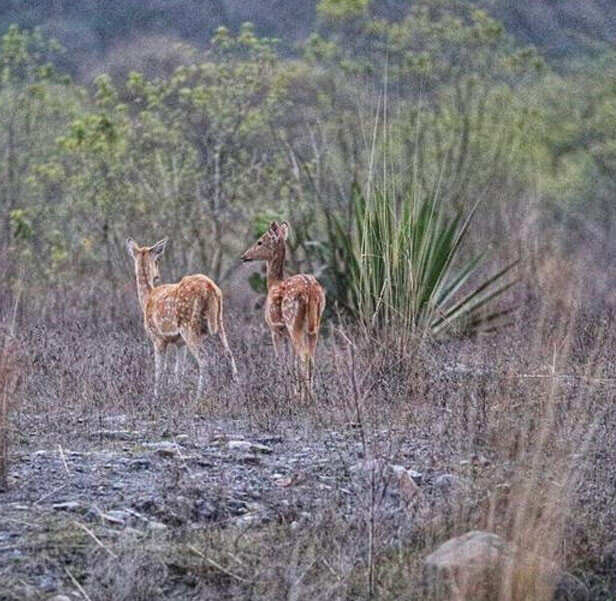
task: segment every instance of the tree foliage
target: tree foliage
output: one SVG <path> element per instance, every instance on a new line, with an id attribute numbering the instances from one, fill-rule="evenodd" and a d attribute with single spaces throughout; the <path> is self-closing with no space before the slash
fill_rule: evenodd
<path id="1" fill-rule="evenodd" d="M 357 305 L 348 298 L 354 253 L 347 252 L 348 266 L 340 266 L 340 248 L 358 248 L 358 213 L 377 233 L 385 221 L 374 221 L 369 202 L 359 203 L 354 184 L 373 202 L 377 189 L 387 190 L 380 201 L 396 205 L 393 215 L 412 230 L 400 211 L 400 198 L 437 199 L 443 225 L 454 223 L 458 214 L 467 215 L 481 198 L 482 212 L 505 202 L 511 207 L 531 190 L 553 205 L 609 208 L 616 170 L 614 145 L 616 89 L 606 73 L 610 59 L 594 71 L 583 68 L 565 74 L 552 72 L 534 49 L 517 44 L 504 27 L 476 2 L 433 0 L 389 3 L 387 11 L 379 2 L 324 0 L 317 6 L 315 30 L 293 58 L 286 57 L 278 40 L 258 35 L 252 25 L 214 31 L 206 50 L 188 52 L 156 71 L 123 71 L 123 78 L 102 73 L 86 88 L 71 82 L 59 70 L 60 48 L 38 32 L 10 28 L 0 46 L 0 141 L 6 156 L 0 167 L 0 224 L 3 244 L 35 279 L 92 277 L 115 293 L 128 272 L 121 241 L 128 235 L 144 241 L 170 236 L 170 279 L 201 270 L 222 283 L 238 267 L 237 255 L 255 223 L 272 214 L 292 222 L 291 269 L 314 272 L 327 285 L 332 306 Z M 470 241 L 460 252 L 469 257 L 481 255 L 491 240 Z M 371 303 L 380 299 L 375 287 Z"/>

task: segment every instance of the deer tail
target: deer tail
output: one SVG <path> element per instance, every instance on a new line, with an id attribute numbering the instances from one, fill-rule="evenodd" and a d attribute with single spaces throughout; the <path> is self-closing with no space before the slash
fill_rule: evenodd
<path id="1" fill-rule="evenodd" d="M 309 297 L 307 309 L 307 332 L 313 335 L 318 333 L 322 311 L 321 296 L 319 295 L 311 294 Z"/>
<path id="2" fill-rule="evenodd" d="M 210 335 L 215 335 L 218 331 L 222 316 L 222 307 L 223 303 L 222 294 L 219 290 L 214 289 L 208 300 L 208 307 L 207 322 Z"/>

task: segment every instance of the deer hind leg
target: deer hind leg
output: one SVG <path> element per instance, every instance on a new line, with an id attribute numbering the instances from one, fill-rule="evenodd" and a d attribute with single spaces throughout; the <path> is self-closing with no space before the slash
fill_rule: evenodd
<path id="1" fill-rule="evenodd" d="M 272 341 L 277 365 L 281 366 L 286 375 L 289 371 L 294 376 L 295 367 L 292 360 L 289 358 L 294 356 L 293 352 L 289 347 L 290 343 L 290 339 L 284 334 L 284 330 L 280 330 L 279 328 L 273 327 L 271 330 Z"/>
<path id="2" fill-rule="evenodd" d="M 198 363 L 199 371 L 199 376 L 197 390 L 197 397 L 200 397 L 203 391 L 203 387 L 204 383 L 206 366 L 206 355 L 204 349 L 205 335 L 197 332 L 190 328 L 181 329 L 181 336 L 189 350 Z"/>
<path id="3" fill-rule="evenodd" d="M 307 339 L 307 334 L 303 331 L 295 331 L 291 341 L 294 353 L 294 367 L 297 389 L 301 401 L 312 395 L 311 389 L 312 369 L 312 357 L 309 351 Z"/>
<path id="4" fill-rule="evenodd" d="M 279 331 L 273 328 L 271 330 L 271 335 L 274 353 L 276 359 L 281 359 L 284 353 L 283 343 L 283 335 L 279 333 Z"/>
<path id="5" fill-rule="evenodd" d="M 220 340 L 222 344 L 226 355 L 230 364 L 233 378 L 237 381 L 238 373 L 235 361 L 234 356 L 229 346 L 223 324 L 221 319 L 219 326 L 219 334 Z"/>
<path id="6" fill-rule="evenodd" d="M 186 362 L 188 347 L 185 345 L 181 347 L 176 345 L 176 349 L 175 378 L 176 384 L 179 384 L 183 378 Z"/>
<path id="7" fill-rule="evenodd" d="M 315 360 L 314 360 L 318 338 L 318 331 L 315 333 L 306 332 L 306 343 L 307 349 L 306 349 L 308 369 L 308 377 L 307 381 L 308 385 L 309 393 L 311 396 L 313 392 L 314 366 Z"/>

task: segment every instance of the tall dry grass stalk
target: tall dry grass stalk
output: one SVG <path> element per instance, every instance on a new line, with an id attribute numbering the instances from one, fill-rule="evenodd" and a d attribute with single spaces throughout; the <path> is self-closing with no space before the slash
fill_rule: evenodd
<path id="1" fill-rule="evenodd" d="M 10 433 L 9 412 L 14 404 L 14 396 L 17 389 L 21 371 L 21 366 L 17 344 L 11 336 L 7 334 L 4 339 L 3 347 L 0 351 L 0 490 L 6 490 L 8 486 L 8 474 Z"/>

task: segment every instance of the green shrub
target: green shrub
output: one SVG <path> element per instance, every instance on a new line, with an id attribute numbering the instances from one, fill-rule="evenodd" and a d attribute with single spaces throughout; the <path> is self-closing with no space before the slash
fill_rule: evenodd
<path id="1" fill-rule="evenodd" d="M 451 217 L 436 193 L 417 197 L 413 189 L 400 197 L 381 191 L 365 194 L 354 184 L 352 191 L 352 217 L 348 226 L 336 215 L 330 215 L 330 240 L 328 256 L 329 274 L 334 284 L 334 294 L 342 305 L 349 309 L 368 329 L 373 330 L 385 325 L 401 328 L 402 336 L 422 337 L 447 332 L 471 332 L 498 324 L 498 320 L 511 311 L 486 311 L 491 303 L 514 283 L 507 276 L 518 261 L 511 263 L 490 278 L 471 284 L 487 252 L 462 260 L 461 253 L 462 244 L 475 213 L 475 207 L 466 214 L 461 210 Z"/>

